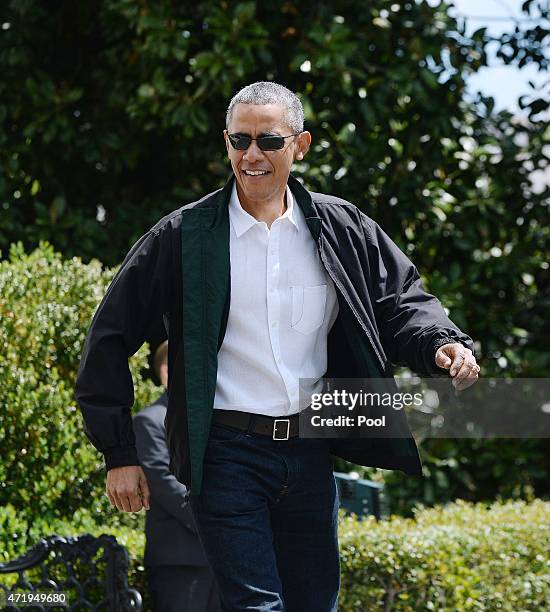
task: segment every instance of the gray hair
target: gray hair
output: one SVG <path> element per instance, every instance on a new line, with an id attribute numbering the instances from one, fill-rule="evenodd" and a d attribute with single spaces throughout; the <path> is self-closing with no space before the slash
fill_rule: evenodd
<path id="1" fill-rule="evenodd" d="M 256 105 L 279 104 L 285 107 L 285 112 L 284 119 L 294 133 L 299 133 L 303 131 L 304 119 L 304 113 L 302 104 L 297 96 L 284 86 L 274 82 L 262 82 L 257 82 L 244 87 L 238 93 L 234 95 L 229 104 L 226 115 L 226 127 L 228 130 L 234 107 L 238 104 L 251 104 Z"/>

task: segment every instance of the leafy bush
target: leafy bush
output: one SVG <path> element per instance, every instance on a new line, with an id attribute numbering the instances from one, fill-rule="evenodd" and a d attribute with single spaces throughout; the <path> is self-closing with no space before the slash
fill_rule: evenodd
<path id="1" fill-rule="evenodd" d="M 495 503 L 488 507 L 461 502 L 416 511 L 414 520 L 392 516 L 389 520 L 377 522 L 373 517 L 360 521 L 355 517 L 340 517 L 341 588 L 339 612 L 362 612 L 372 610 L 415 612 L 419 610 L 476 610 L 493 611 L 542 610 L 550 595 L 550 575 L 548 563 L 550 552 L 550 503 L 537 500 L 530 504 L 522 502 Z M 77 511 L 69 520 L 37 521 L 31 525 L 21 518 L 13 507 L 8 505 L 0 510 L 0 562 L 12 559 L 46 535 L 112 534 L 128 549 L 131 560 L 129 583 L 148 598 L 142 559 L 144 543 L 143 526 L 143 513 L 128 516 L 129 524 L 122 526 L 107 520 L 102 525 L 86 510 Z"/>
<path id="2" fill-rule="evenodd" d="M 344 612 L 371 610 L 397 610 L 411 612 L 419 610 L 506 610 L 512 612 L 519 610 L 542 610 L 550 597 L 550 574 L 548 561 L 550 552 L 550 503 L 537 500 L 530 504 L 522 502 L 495 503 L 488 507 L 481 504 L 473 505 L 464 501 L 415 512 L 415 520 L 392 516 L 390 520 L 377 522 L 372 518 L 359 522 L 355 517 L 344 518 L 340 527 L 340 540 L 342 563 L 342 588 L 340 610 Z"/>
<path id="3" fill-rule="evenodd" d="M 40 248 L 26 255 L 20 245 L 12 247 L 9 260 L 0 261 L 0 437 L 2 441 L 2 459 L 0 463 L 0 505 L 10 503 L 28 520 L 66 517 L 84 505 L 100 513 L 109 512 L 109 505 L 104 493 L 105 477 L 101 455 L 95 451 L 84 435 L 82 418 L 73 398 L 73 388 L 84 339 L 95 310 L 115 270 L 104 270 L 98 261 L 86 265 L 76 258 L 65 261 L 48 244 L 41 244 Z M 145 346 L 132 360 L 131 367 L 136 385 L 136 404 L 143 405 L 153 397 L 156 388 L 151 382 L 143 380 L 140 370 L 145 367 L 148 350 Z"/>

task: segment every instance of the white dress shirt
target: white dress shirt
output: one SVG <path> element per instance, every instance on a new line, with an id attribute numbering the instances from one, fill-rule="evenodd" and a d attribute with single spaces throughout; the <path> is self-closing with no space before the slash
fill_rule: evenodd
<path id="1" fill-rule="evenodd" d="M 241 207 L 235 184 L 229 205 L 230 229 L 231 295 L 226 333 L 218 355 L 218 369 L 214 408 L 237 410 L 272 416 L 292 415 L 308 406 L 311 393 L 316 391 L 316 381 L 325 374 L 327 366 L 327 335 L 338 314 L 338 303 L 335 289 L 319 258 L 316 245 L 299 207 L 295 204 L 290 188 L 286 189 L 287 210 L 268 227 L 266 223 L 256 219 Z M 300 406 L 300 379 L 311 379 L 301 383 L 302 401 Z"/>

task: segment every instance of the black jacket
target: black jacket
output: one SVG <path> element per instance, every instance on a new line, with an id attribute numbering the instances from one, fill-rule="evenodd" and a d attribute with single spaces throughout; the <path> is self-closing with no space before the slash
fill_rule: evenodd
<path id="1" fill-rule="evenodd" d="M 76 385 L 76 398 L 84 416 L 86 433 L 96 448 L 104 454 L 107 468 L 138 464 L 130 413 L 134 399 L 128 360 L 163 321 L 169 337 L 169 397 L 166 425 L 171 471 L 194 494 L 199 494 L 202 478 L 202 462 L 211 423 L 217 371 L 217 353 L 224 337 L 230 300 L 229 220 L 228 206 L 234 178 L 223 188 L 169 214 L 137 241 L 126 257 L 96 313 L 85 344 Z M 425 377 L 447 374 L 434 364 L 437 348 L 448 342 L 460 342 L 473 351 L 473 342 L 450 321 L 437 298 L 424 291 L 417 269 L 375 222 L 350 203 L 336 197 L 307 191 L 292 175 L 288 183 L 317 244 L 320 260 L 336 286 L 340 311 L 328 338 L 328 367 L 326 376 L 345 378 L 362 377 L 387 377 L 390 388 L 394 385 L 392 364 L 405 365 Z M 403 413 L 396 422 L 395 437 L 376 439 L 333 440 L 332 453 L 355 463 L 421 475 L 421 460 Z"/>

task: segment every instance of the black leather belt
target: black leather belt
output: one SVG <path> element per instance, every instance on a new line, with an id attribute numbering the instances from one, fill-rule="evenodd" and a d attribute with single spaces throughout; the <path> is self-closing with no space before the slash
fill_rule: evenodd
<path id="1" fill-rule="evenodd" d="M 213 423 L 226 426 L 245 431 L 271 437 L 274 440 L 287 440 L 299 436 L 299 415 L 297 414 L 287 417 L 272 417 L 240 411 L 232 410 L 215 409 L 213 416 Z"/>

